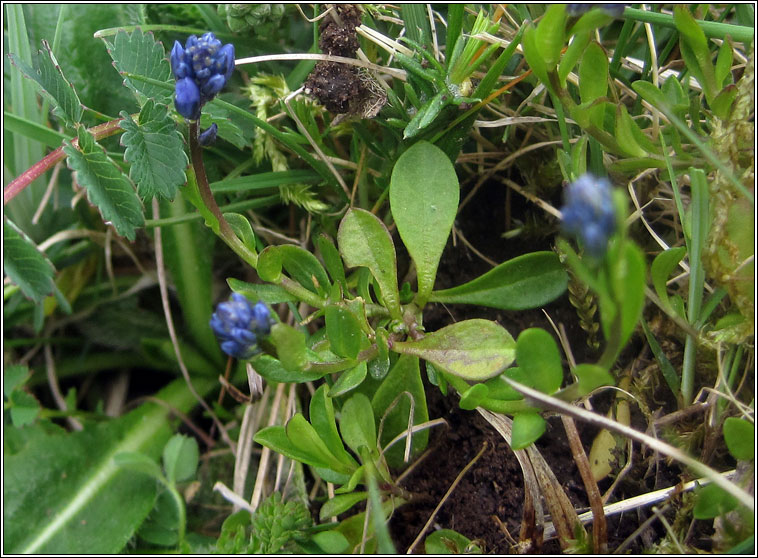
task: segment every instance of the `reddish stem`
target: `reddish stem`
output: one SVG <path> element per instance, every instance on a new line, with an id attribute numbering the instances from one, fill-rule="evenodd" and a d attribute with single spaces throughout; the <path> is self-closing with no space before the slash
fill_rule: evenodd
<path id="1" fill-rule="evenodd" d="M 63 146 L 57 148 L 42 159 L 34 164 L 7 185 L 4 189 L 4 206 L 37 178 L 60 161 L 64 159 L 66 155 L 63 150 Z M 119 118 L 88 129 L 88 132 L 92 134 L 96 141 L 123 131 L 117 124 L 123 119 Z M 78 138 L 72 138 L 71 144 L 78 148 Z"/>

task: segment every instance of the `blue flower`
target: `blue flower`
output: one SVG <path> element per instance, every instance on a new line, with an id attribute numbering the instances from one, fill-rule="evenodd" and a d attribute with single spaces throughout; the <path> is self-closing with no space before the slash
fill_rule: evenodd
<path id="1" fill-rule="evenodd" d="M 269 310 L 264 303 L 259 301 L 253 306 L 245 296 L 233 292 L 229 301 L 219 303 L 210 321 L 211 328 L 219 340 L 222 351 L 228 355 L 240 359 L 246 359 L 251 357 L 259 351 L 257 340 L 270 332 L 272 321 Z"/>
<path id="2" fill-rule="evenodd" d="M 199 143 L 203 146 L 209 146 L 215 143 L 216 139 L 217 139 L 218 127 L 216 123 L 212 123 L 210 127 L 200 134 L 198 138 Z"/>
<path id="3" fill-rule="evenodd" d="M 171 68 L 176 79 L 175 104 L 177 111 L 186 118 L 192 120 L 199 120 L 201 107 L 224 88 L 234 69 L 235 50 L 232 44 L 224 45 L 209 31 L 198 38 L 194 34 L 187 39 L 184 47 L 176 40 L 170 55 Z"/>
<path id="4" fill-rule="evenodd" d="M 562 227 L 564 232 L 579 238 L 588 254 L 596 258 L 602 257 L 605 253 L 609 239 L 615 230 L 616 223 L 611 191 L 611 183 L 605 178 L 599 178 L 591 174 L 585 174 L 568 186 L 565 195 L 565 204 L 562 210 Z"/>

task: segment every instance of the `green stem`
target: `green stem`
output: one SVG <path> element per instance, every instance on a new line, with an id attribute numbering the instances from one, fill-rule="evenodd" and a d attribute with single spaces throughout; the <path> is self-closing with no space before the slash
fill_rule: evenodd
<path id="1" fill-rule="evenodd" d="M 6 204 L 22 191 L 37 178 L 56 164 L 66 158 L 62 145 L 34 164 L 7 185 L 4 189 L 4 205 Z M 118 126 L 122 119 L 119 118 L 91 128 L 87 130 L 97 140 L 114 135 L 124 130 Z M 71 144 L 78 148 L 78 139 L 72 139 Z"/>
<path id="2" fill-rule="evenodd" d="M 218 234 L 232 250 L 255 269 L 257 265 L 257 255 L 251 252 L 235 234 L 221 212 L 212 194 L 203 162 L 202 147 L 198 141 L 199 131 L 199 123 L 195 121 L 189 121 L 189 134 L 190 156 L 197 184 L 199 194 L 204 204 L 218 222 Z"/>
<path id="3" fill-rule="evenodd" d="M 754 36 L 754 28 L 717 22 L 697 20 L 697 21 L 707 38 L 713 38 L 724 39 L 727 35 L 731 36 L 734 40 L 745 43 L 752 41 Z M 665 27 L 676 29 L 675 23 L 672 15 L 627 7 L 623 14 L 624 19 L 649 23 Z"/>

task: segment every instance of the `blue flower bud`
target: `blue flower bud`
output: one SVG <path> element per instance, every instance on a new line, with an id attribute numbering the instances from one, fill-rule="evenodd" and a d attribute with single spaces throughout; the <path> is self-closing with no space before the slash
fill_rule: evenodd
<path id="1" fill-rule="evenodd" d="M 605 253 L 609 239 L 615 230 L 616 223 L 611 192 L 611 183 L 605 178 L 598 178 L 591 174 L 585 174 L 567 187 L 565 198 L 565 204 L 562 210 L 562 228 L 565 233 L 575 236 L 581 241 L 587 253 L 592 257 L 601 258 Z"/>
<path id="2" fill-rule="evenodd" d="M 218 125 L 214 122 L 209 128 L 200 134 L 198 140 L 201 146 L 208 146 L 214 144 L 217 138 Z"/>
<path id="3" fill-rule="evenodd" d="M 220 92 L 226 84 L 234 70 L 234 46 L 230 44 L 224 45 L 215 36 L 212 32 L 207 32 L 198 39 L 195 35 L 189 37 L 183 47 L 177 40 L 170 54 L 171 67 L 176 81 L 175 103 L 178 112 L 188 119 L 195 120 L 199 118 L 202 106 Z M 195 85 L 192 90 L 185 80 L 189 80 Z M 197 97 L 197 106 L 195 106 L 195 97 Z"/>
<path id="4" fill-rule="evenodd" d="M 218 339 L 223 352 L 236 358 L 247 359 L 259 352 L 257 344 L 258 339 L 269 334 L 272 320 L 268 309 L 261 301 L 253 306 L 247 298 L 237 293 L 233 293 L 229 301 L 219 303 L 210 320 L 210 326 Z"/>
<path id="5" fill-rule="evenodd" d="M 187 119 L 192 120 L 197 120 L 200 116 L 200 108 L 201 104 L 200 97 L 200 92 L 194 81 L 188 77 L 177 80 L 175 94 L 175 105 L 178 112 Z"/>

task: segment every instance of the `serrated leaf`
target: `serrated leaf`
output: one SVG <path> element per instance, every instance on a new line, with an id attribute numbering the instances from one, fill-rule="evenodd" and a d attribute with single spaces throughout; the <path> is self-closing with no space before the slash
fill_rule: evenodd
<path id="1" fill-rule="evenodd" d="M 565 291 L 568 279 L 565 271 L 557 255 L 553 252 L 545 252 L 525 254 L 507 261 L 467 283 L 448 289 L 433 292 L 429 298 L 432 302 L 472 304 L 507 310 L 520 310 L 540 307 L 552 301 Z"/>
<path id="2" fill-rule="evenodd" d="M 155 103 L 150 98 L 143 106 L 139 116 L 139 126 L 124 110 L 119 114 L 124 118 L 118 126 L 126 131 L 121 138 L 121 145 L 125 146 L 124 160 L 132 164 L 128 175 L 136 185 L 139 196 L 147 201 L 156 196 L 170 200 L 174 198 L 178 188 L 186 182 L 185 169 L 189 163 L 184 149 L 182 136 L 176 129 L 176 125 L 169 115 L 166 107 Z"/>
<path id="3" fill-rule="evenodd" d="M 43 254 L 39 252 L 29 238 L 7 218 L 4 222 L 4 236 L 3 261 L 4 271 L 14 284 L 19 286 L 24 295 L 39 304 L 44 297 L 50 294 L 53 290 L 54 285 L 53 281 L 54 269 L 52 265 Z"/>
<path id="4" fill-rule="evenodd" d="M 115 36 L 112 44 L 108 44 L 108 50 L 114 63 L 115 68 L 122 74 L 127 73 L 139 75 L 168 83 L 172 82 L 170 67 L 163 46 L 154 40 L 151 33 L 144 33 L 138 28 L 130 35 L 121 29 Z M 147 99 L 151 98 L 163 104 L 168 104 L 171 100 L 172 95 L 171 90 L 159 86 L 136 80 L 132 80 L 127 77 L 124 81 L 125 86 L 134 91 L 141 105 Z"/>
<path id="5" fill-rule="evenodd" d="M 511 335 L 504 328 L 492 321 L 481 319 L 472 319 L 455 323 L 428 334 L 421 341 L 395 342 L 392 346 L 393 350 L 400 353 L 414 355 L 431 362 L 436 368 L 468 380 L 485 380 L 499 374 L 514 361 L 516 344 Z"/>
<path id="6" fill-rule="evenodd" d="M 397 267 L 395 249 L 390 235 L 386 227 L 376 216 L 365 210 L 353 208 L 349 210 L 341 222 L 338 231 L 338 238 L 339 250 L 347 266 L 351 267 L 362 266 L 368 268 L 378 283 L 384 303 L 393 318 L 400 319 L 401 315 L 397 282 Z"/>
<path id="7" fill-rule="evenodd" d="M 80 101 L 73 86 L 65 77 L 47 41 L 42 40 L 43 50 L 39 51 L 38 62 L 40 69 L 36 70 L 24 62 L 13 53 L 9 54 L 11 60 L 25 76 L 35 81 L 41 94 L 54 105 L 53 113 L 65 122 L 66 126 L 73 127 L 81 120 L 83 109 Z"/>
<path id="8" fill-rule="evenodd" d="M 86 188 L 88 200 L 98 207 L 105 222 L 111 222 L 119 234 L 133 241 L 135 237 L 135 228 L 144 224 L 143 208 L 133 186 L 129 180 L 106 154 L 104 150 L 84 128 L 80 127 L 78 131 L 78 148 L 69 142 L 64 143 L 63 149 L 67 157 L 67 164 L 74 173 L 76 182 L 82 187 Z"/>
<path id="9" fill-rule="evenodd" d="M 31 373 L 27 365 L 5 365 L 3 372 L 3 393 L 7 398 L 16 388 L 20 387 L 28 380 Z"/>
<path id="10" fill-rule="evenodd" d="M 392 171 L 389 197 L 392 214 L 400 235 L 417 268 L 419 306 L 423 306 L 432 290 L 440 258 L 450 233 L 458 206 L 460 189 L 454 167 L 444 152 L 432 144 L 424 141 L 415 144 L 399 158 Z"/>
<path id="11" fill-rule="evenodd" d="M 35 420 L 39 413 L 41 408 L 39 401 L 32 395 L 22 390 L 17 390 L 11 393 L 9 400 L 10 404 L 11 423 L 16 427 L 20 427 L 31 423 Z"/>

